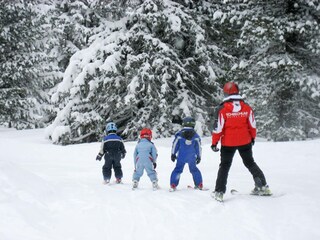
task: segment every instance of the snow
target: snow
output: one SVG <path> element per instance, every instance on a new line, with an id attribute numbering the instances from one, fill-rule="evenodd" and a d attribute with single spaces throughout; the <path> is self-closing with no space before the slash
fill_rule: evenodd
<path id="1" fill-rule="evenodd" d="M 239 68 L 243 69 L 247 67 L 249 65 L 246 61 L 242 60 L 241 60 L 239 64 Z"/>
<path id="2" fill-rule="evenodd" d="M 54 130 L 51 136 L 51 139 L 54 143 L 59 142 L 60 135 L 61 136 L 65 134 L 67 134 L 71 132 L 69 126 L 57 126 Z"/>
<path id="3" fill-rule="evenodd" d="M 181 239 L 266 240 L 283 240 L 320 239 L 320 232 L 318 226 L 320 219 L 319 186 L 320 175 L 319 150 L 320 139 L 300 142 L 268 142 L 258 139 L 254 147 L 254 155 L 258 164 L 265 174 L 275 197 L 257 197 L 246 195 L 233 196 L 229 193 L 230 189 L 235 188 L 244 193 L 248 193 L 253 187 L 253 181 L 249 173 L 242 164 L 239 155 L 235 156 L 228 180 L 228 188 L 223 205 L 210 197 L 210 193 L 213 189 L 219 162 L 219 154 L 210 151 L 210 138 L 202 138 L 203 157 L 199 167 L 202 172 L 205 184 L 211 191 L 198 191 L 187 189 L 187 185 L 193 182 L 187 167 L 181 177 L 181 182 L 176 193 L 168 192 L 169 178 L 175 164 L 170 161 L 170 154 L 172 138 L 153 140 L 159 152 L 158 167 L 160 190 L 152 191 L 151 183 L 146 175 L 142 177 L 138 191 L 131 191 L 131 178 L 133 171 L 133 152 L 136 142 L 125 142 L 127 156 L 122 162 L 124 176 L 122 185 L 113 184 L 108 186 L 102 184 L 101 168 L 104 162 L 94 161 L 100 147 L 100 143 L 83 144 L 64 146 L 54 145 L 44 138 L 44 129 L 16 131 L 0 127 L 0 240 L 84 240 L 93 239 L 97 240 L 114 239 L 125 240 L 146 239 Z"/>
<path id="4" fill-rule="evenodd" d="M 171 15 L 168 16 L 168 20 L 171 25 L 171 30 L 174 32 L 180 32 L 181 30 L 181 19 L 177 16 L 171 14 Z"/>
<path id="5" fill-rule="evenodd" d="M 223 14 L 221 10 L 218 10 L 214 13 L 213 18 L 214 20 L 219 19 L 223 16 Z"/>

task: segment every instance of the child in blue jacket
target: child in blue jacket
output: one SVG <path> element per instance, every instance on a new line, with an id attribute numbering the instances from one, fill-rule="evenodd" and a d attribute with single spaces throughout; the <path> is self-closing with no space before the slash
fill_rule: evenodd
<path id="1" fill-rule="evenodd" d="M 175 136 L 172 147 L 172 152 L 171 159 L 174 163 L 176 159 L 177 161 L 176 165 L 171 175 L 170 182 L 170 191 L 175 191 L 179 183 L 180 177 L 186 163 L 188 164 L 191 175 L 192 174 L 195 187 L 201 190 L 203 189 L 202 176 L 200 171 L 195 164 L 199 164 L 201 160 L 201 140 L 198 134 L 194 131 L 195 124 L 195 120 L 191 117 L 187 117 L 183 119 L 183 129 L 178 132 Z"/>
<path id="2" fill-rule="evenodd" d="M 140 138 L 134 151 L 134 164 L 135 168 L 133 176 L 133 190 L 137 188 L 140 178 L 143 174 L 143 173 L 145 169 L 151 181 L 153 186 L 154 191 L 155 190 L 159 188 L 157 174 L 155 170 L 156 166 L 157 154 L 157 150 L 153 143 L 151 141 L 152 136 L 152 132 L 149 128 L 145 128 L 141 130 L 140 134 Z"/>
<path id="3" fill-rule="evenodd" d="M 122 138 L 116 134 L 117 128 L 115 123 L 111 122 L 106 125 L 106 131 L 107 135 L 103 138 L 100 151 L 97 156 L 96 160 L 100 161 L 104 155 L 105 163 L 102 168 L 102 171 L 104 180 L 103 184 L 109 184 L 112 173 L 112 167 L 114 170 L 116 179 L 116 183 L 121 183 L 123 175 L 122 168 L 120 161 L 126 156 L 126 152 Z"/>

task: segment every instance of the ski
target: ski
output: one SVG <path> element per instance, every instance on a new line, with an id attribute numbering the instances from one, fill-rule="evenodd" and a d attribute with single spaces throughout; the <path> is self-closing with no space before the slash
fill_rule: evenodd
<path id="1" fill-rule="evenodd" d="M 267 195 L 263 195 L 248 193 L 239 192 L 239 191 L 235 189 L 231 189 L 230 193 L 233 195 L 244 196 L 255 196 L 266 197 L 270 197 L 275 198 L 280 197 L 284 195 L 285 195 L 285 193 L 281 193 L 275 194 L 272 193 Z"/>
<path id="2" fill-rule="evenodd" d="M 272 196 L 272 192 L 271 194 L 260 195 L 258 194 L 248 193 L 241 193 L 239 192 L 235 189 L 231 189 L 230 193 L 233 195 L 246 195 L 261 196 Z"/>
<path id="3" fill-rule="evenodd" d="M 208 188 L 203 187 L 202 189 L 194 187 L 195 186 L 187 185 L 187 188 L 190 189 L 198 190 L 203 191 L 207 191 L 210 189 Z"/>

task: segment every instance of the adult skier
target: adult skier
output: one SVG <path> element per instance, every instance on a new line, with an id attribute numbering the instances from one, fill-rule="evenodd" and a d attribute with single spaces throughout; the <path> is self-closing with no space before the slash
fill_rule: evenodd
<path id="1" fill-rule="evenodd" d="M 172 150 L 171 159 L 174 163 L 177 159 L 176 165 L 171 175 L 170 182 L 170 191 L 175 191 L 179 183 L 180 177 L 186 163 L 188 164 L 190 173 L 192 174 L 195 187 L 201 190 L 203 189 L 202 175 L 200 171 L 196 165 L 200 163 L 201 159 L 201 140 L 199 136 L 194 129 L 195 125 L 195 120 L 191 117 L 185 117 L 182 124 L 184 128 L 177 133 L 176 134 L 172 146 Z"/>
<path id="2" fill-rule="evenodd" d="M 113 167 L 116 179 L 116 183 L 121 183 L 123 175 L 121 163 L 120 161 L 125 157 L 126 153 L 125 147 L 122 138 L 116 134 L 117 130 L 116 124 L 110 121 L 106 126 L 105 130 L 107 135 L 103 137 L 100 150 L 95 160 L 101 161 L 101 160 L 104 155 L 105 163 L 102 168 L 103 177 L 104 179 L 103 183 L 107 185 L 110 181 L 112 173 L 112 169 Z"/>
<path id="3" fill-rule="evenodd" d="M 214 152 L 218 152 L 219 148 L 216 146 L 221 139 L 220 162 L 214 193 L 212 191 L 212 197 L 219 201 L 223 201 L 223 195 L 226 191 L 227 180 L 229 171 L 231 166 L 234 154 L 238 150 L 244 164 L 252 175 L 255 183 L 255 187 L 252 191 L 252 194 L 259 195 L 271 195 L 271 192 L 267 184 L 265 176 L 254 160 L 252 152 L 252 146 L 254 145 L 256 136 L 256 124 L 252 108 L 247 104 L 239 94 L 239 89 L 237 84 L 233 82 L 227 82 L 224 86 L 223 91 L 225 96 L 217 111 L 212 138 L 212 143 L 211 147 Z"/>
<path id="4" fill-rule="evenodd" d="M 146 170 L 147 174 L 150 179 L 152 183 L 153 189 L 155 190 L 159 188 L 158 183 L 158 179 L 156 170 L 155 170 L 157 165 L 156 162 L 158 154 L 157 155 L 157 150 L 153 142 L 151 142 L 152 137 L 152 133 L 151 129 L 147 128 L 143 128 L 140 132 L 140 138 L 138 142 L 134 151 L 134 166 L 135 168 L 133 176 L 133 190 L 137 188 L 140 179 L 143 174 L 144 170 Z"/>

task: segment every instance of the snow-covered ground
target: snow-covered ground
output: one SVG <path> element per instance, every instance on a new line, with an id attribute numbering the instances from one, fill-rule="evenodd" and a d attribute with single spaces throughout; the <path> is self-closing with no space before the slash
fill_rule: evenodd
<path id="1" fill-rule="evenodd" d="M 160 139 L 154 141 L 159 153 L 158 166 L 159 182 L 162 189 L 152 192 L 151 184 L 146 174 L 142 177 L 139 190 L 131 191 L 131 178 L 133 171 L 133 153 L 135 142 L 126 142 L 127 156 L 122 162 L 124 175 L 124 184 L 107 186 L 102 184 L 101 162 L 95 161 L 101 143 L 82 144 L 67 146 L 54 145 L 44 138 L 44 130 L 27 130 L 19 131 L 0 128 L 0 240 L 133 240 L 137 239 L 186 240 L 207 240 L 211 239 L 232 240 L 313 240 L 320 239 L 320 193 L 319 189 L 320 175 L 319 140 L 299 142 L 284 142 L 280 143 L 257 141 L 254 147 L 254 155 L 257 162 L 264 172 L 275 197 L 258 197 L 246 195 L 233 196 L 229 193 L 230 189 L 235 188 L 244 193 L 249 193 L 253 186 L 253 181 L 249 173 L 243 165 L 237 153 L 229 175 L 228 190 L 223 205 L 210 197 L 210 193 L 213 189 L 219 163 L 219 154 L 210 150 L 210 138 L 203 138 L 203 157 L 199 167 L 202 172 L 205 186 L 209 187 L 211 191 L 198 191 L 187 189 L 187 185 L 193 182 L 187 167 L 181 177 L 181 181 L 177 192 L 172 193 L 168 191 L 170 175 L 174 165 L 170 160 L 171 139 Z"/>

